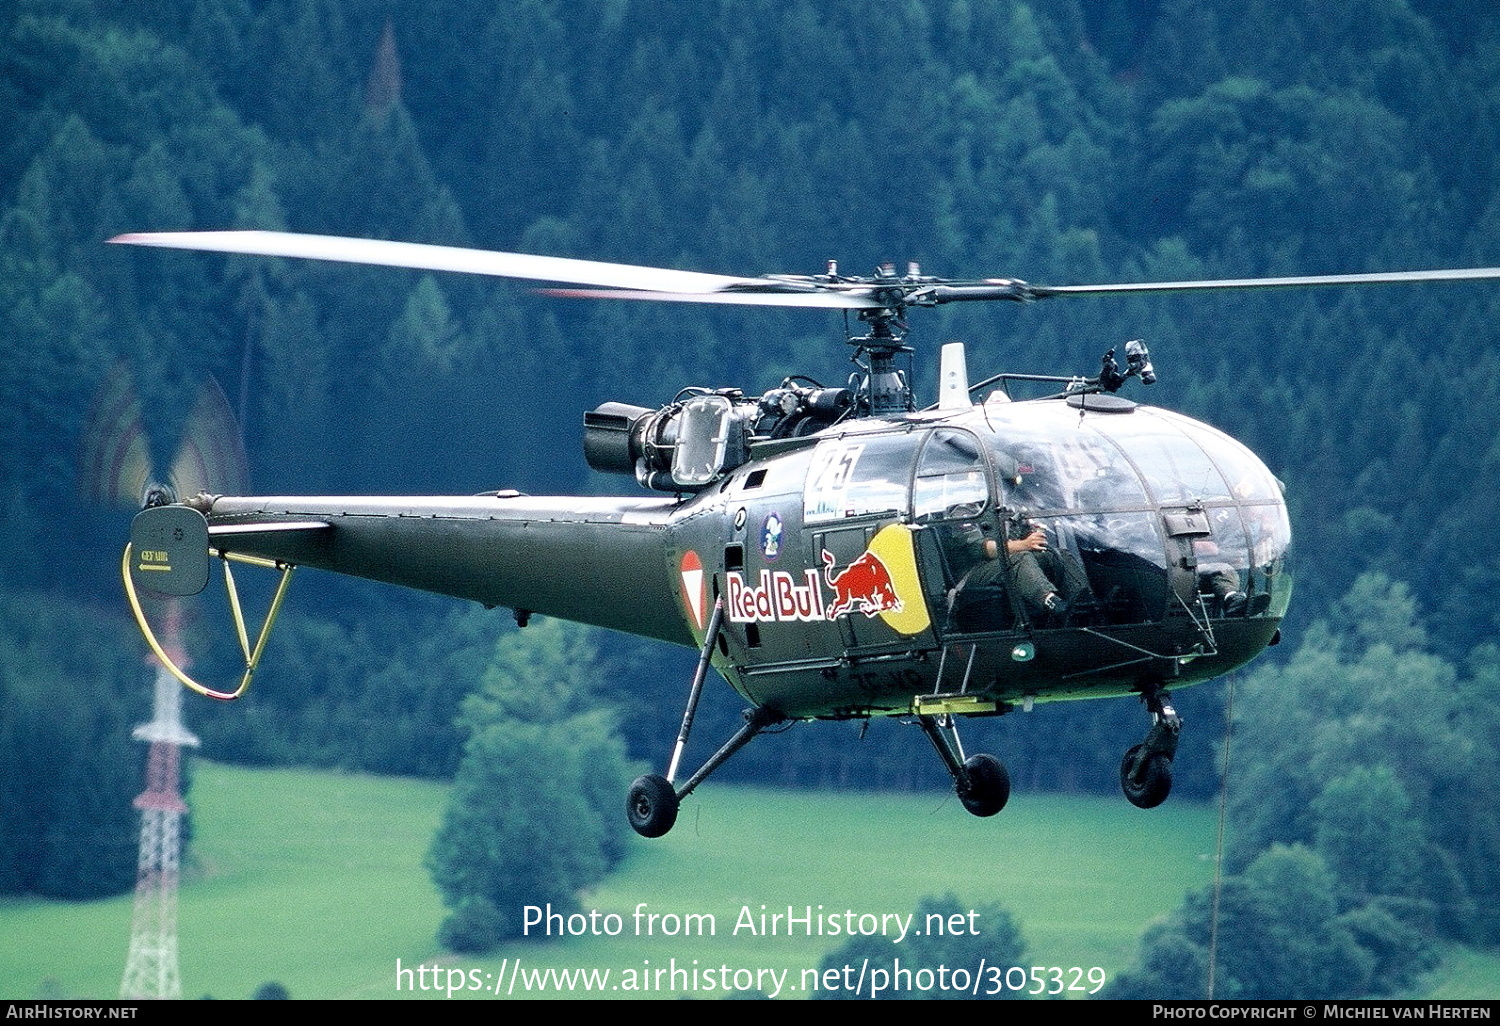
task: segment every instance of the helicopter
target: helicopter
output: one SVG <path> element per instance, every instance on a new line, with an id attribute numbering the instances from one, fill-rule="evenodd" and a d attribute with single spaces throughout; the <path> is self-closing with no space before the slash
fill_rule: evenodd
<path id="1" fill-rule="evenodd" d="M 522 628 L 538 613 L 693 648 L 700 653 L 665 772 L 638 777 L 625 800 L 629 825 L 645 838 L 670 832 L 683 799 L 760 732 L 789 722 L 899 717 L 915 722 L 931 742 L 965 810 L 980 817 L 997 815 L 1010 799 L 1009 773 L 994 754 L 965 752 L 957 722 L 1065 700 L 1137 696 L 1150 718 L 1145 736 L 1124 753 L 1118 775 L 1125 798 L 1142 809 L 1167 799 L 1182 725 L 1171 692 L 1227 674 L 1278 642 L 1292 593 L 1291 530 L 1281 482 L 1246 446 L 1207 424 L 1121 396 L 1127 381 L 1155 382 L 1149 349 L 1137 339 L 1104 353 L 1097 375 L 1069 377 L 1002 373 L 970 384 L 962 343 L 942 347 L 937 403 L 919 409 L 913 393 L 907 313 L 952 302 L 1029 301 L 1076 295 L 1361 285 L 1500 279 L 1500 268 L 1048 287 L 1008 278 L 949 280 L 885 264 L 868 276 L 844 276 L 831 261 L 823 274 L 748 277 L 411 243 L 260 231 L 129 233 L 111 243 L 460 272 L 554 283 L 540 292 L 559 297 L 829 308 L 854 312 L 866 333 L 849 337 L 857 370 L 843 386 L 794 375 L 757 397 L 734 387 L 687 387 L 658 409 L 609 401 L 584 415 L 582 453 L 592 469 L 632 477 L 655 498 L 534 497 L 505 489 L 466 497 L 242 497 L 150 487 L 122 557 L 122 577 L 137 623 L 160 661 L 190 689 L 227 700 L 247 690 L 296 567 L 306 566 L 509 608 Z M 213 559 L 221 561 L 245 668 L 237 689 L 209 689 L 186 674 L 154 636 L 139 595 L 190 596 L 205 588 Z M 748 702 L 743 724 L 689 775 L 681 765 L 710 666 Z M 258 635 L 249 637 L 230 562 L 268 567 L 281 575 Z M 1012 384 L 1050 387 L 1041 398 L 1012 398 Z"/>

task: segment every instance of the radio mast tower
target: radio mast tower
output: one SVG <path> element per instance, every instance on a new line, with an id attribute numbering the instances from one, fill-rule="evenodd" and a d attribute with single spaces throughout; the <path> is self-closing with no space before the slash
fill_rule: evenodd
<path id="1" fill-rule="evenodd" d="M 177 939 L 177 898 L 180 862 L 180 819 L 188 810 L 180 795 L 180 759 L 183 746 L 197 747 L 199 741 L 181 723 L 181 687 L 164 667 L 156 666 L 152 721 L 136 727 L 132 736 L 149 743 L 145 790 L 133 802 L 142 812 L 137 879 L 129 953 L 121 987 L 122 999 L 175 999 L 181 997 Z M 174 661 L 181 667 L 183 658 L 180 636 L 182 605 L 171 600 L 163 620 L 163 644 Z"/>

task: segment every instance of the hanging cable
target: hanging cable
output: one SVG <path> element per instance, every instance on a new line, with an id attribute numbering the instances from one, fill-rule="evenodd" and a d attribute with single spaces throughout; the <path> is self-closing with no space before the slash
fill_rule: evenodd
<path id="1" fill-rule="evenodd" d="M 1213 1000 L 1214 995 L 1218 930 L 1222 884 L 1222 872 L 1227 811 L 1227 800 L 1230 775 L 1230 762 L 1233 721 L 1234 693 L 1238 672 L 1228 674 L 1227 700 L 1225 716 L 1225 736 L 1221 775 L 1217 832 L 1214 856 L 1214 880 L 1213 878 L 1205 999 Z"/>

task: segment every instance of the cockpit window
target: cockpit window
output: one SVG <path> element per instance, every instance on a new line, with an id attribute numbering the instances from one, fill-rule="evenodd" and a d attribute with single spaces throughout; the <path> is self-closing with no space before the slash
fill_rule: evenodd
<path id="1" fill-rule="evenodd" d="M 985 439 L 997 469 L 999 514 L 991 535 L 994 543 L 1017 540 L 1040 529 L 1048 539 L 1031 584 L 1060 598 L 1064 615 L 1035 601 L 1014 581 L 1013 607 L 1044 626 L 1069 617 L 1072 623 L 1117 624 L 1147 622 L 1178 614 L 1215 617 L 1282 615 L 1292 586 L 1286 557 L 1291 538 L 1279 482 L 1244 446 L 1207 425 L 1164 411 L 1139 406 L 1127 412 L 1084 412 L 1060 402 L 986 407 L 985 420 L 994 436 Z"/>
<path id="2" fill-rule="evenodd" d="M 1110 432 L 1139 469 L 1155 501 L 1163 505 L 1177 505 L 1232 499 L 1230 488 L 1215 463 L 1196 438 L 1190 438 L 1178 425 L 1159 417 L 1135 414 L 1117 417 L 1110 425 Z"/>
<path id="3" fill-rule="evenodd" d="M 1164 411 L 1157 411 L 1160 418 L 1179 427 L 1203 448 L 1222 472 L 1228 483 L 1230 496 L 1237 501 L 1254 501 L 1280 503 L 1282 496 L 1281 485 L 1246 447 L 1232 438 L 1198 422 L 1193 422 Z"/>
<path id="4" fill-rule="evenodd" d="M 911 439 L 904 433 L 858 436 L 824 441 L 815 451 L 809 466 L 804 509 L 804 522 L 813 523 L 877 513 L 903 513 L 907 510 L 912 452 Z"/>
<path id="5" fill-rule="evenodd" d="M 1001 461 L 1002 501 L 1011 508 L 1032 510 L 1114 510 L 1150 506 L 1138 474 L 1116 444 L 1094 429 L 1089 419 L 1080 424 L 1075 413 L 1059 405 L 1056 417 L 1041 419 L 1033 416 L 1011 423 L 994 422 L 997 460 Z"/>
<path id="6" fill-rule="evenodd" d="M 989 491 L 987 468 L 976 437 L 967 432 L 949 429 L 933 431 L 922 450 L 913 491 L 913 512 L 918 522 L 947 518 L 953 510 L 969 518 L 977 517 L 988 505 Z"/>

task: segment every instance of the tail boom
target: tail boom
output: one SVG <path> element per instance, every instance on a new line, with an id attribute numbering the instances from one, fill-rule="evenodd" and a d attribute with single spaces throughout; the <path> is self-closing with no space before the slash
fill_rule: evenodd
<path id="1" fill-rule="evenodd" d="M 211 549 L 314 568 L 618 630 L 683 645 L 696 645 L 675 596 L 667 539 L 669 517 L 677 505 L 669 500 L 539 498 L 501 494 L 469 497 L 201 497 L 191 503 L 207 517 Z"/>

